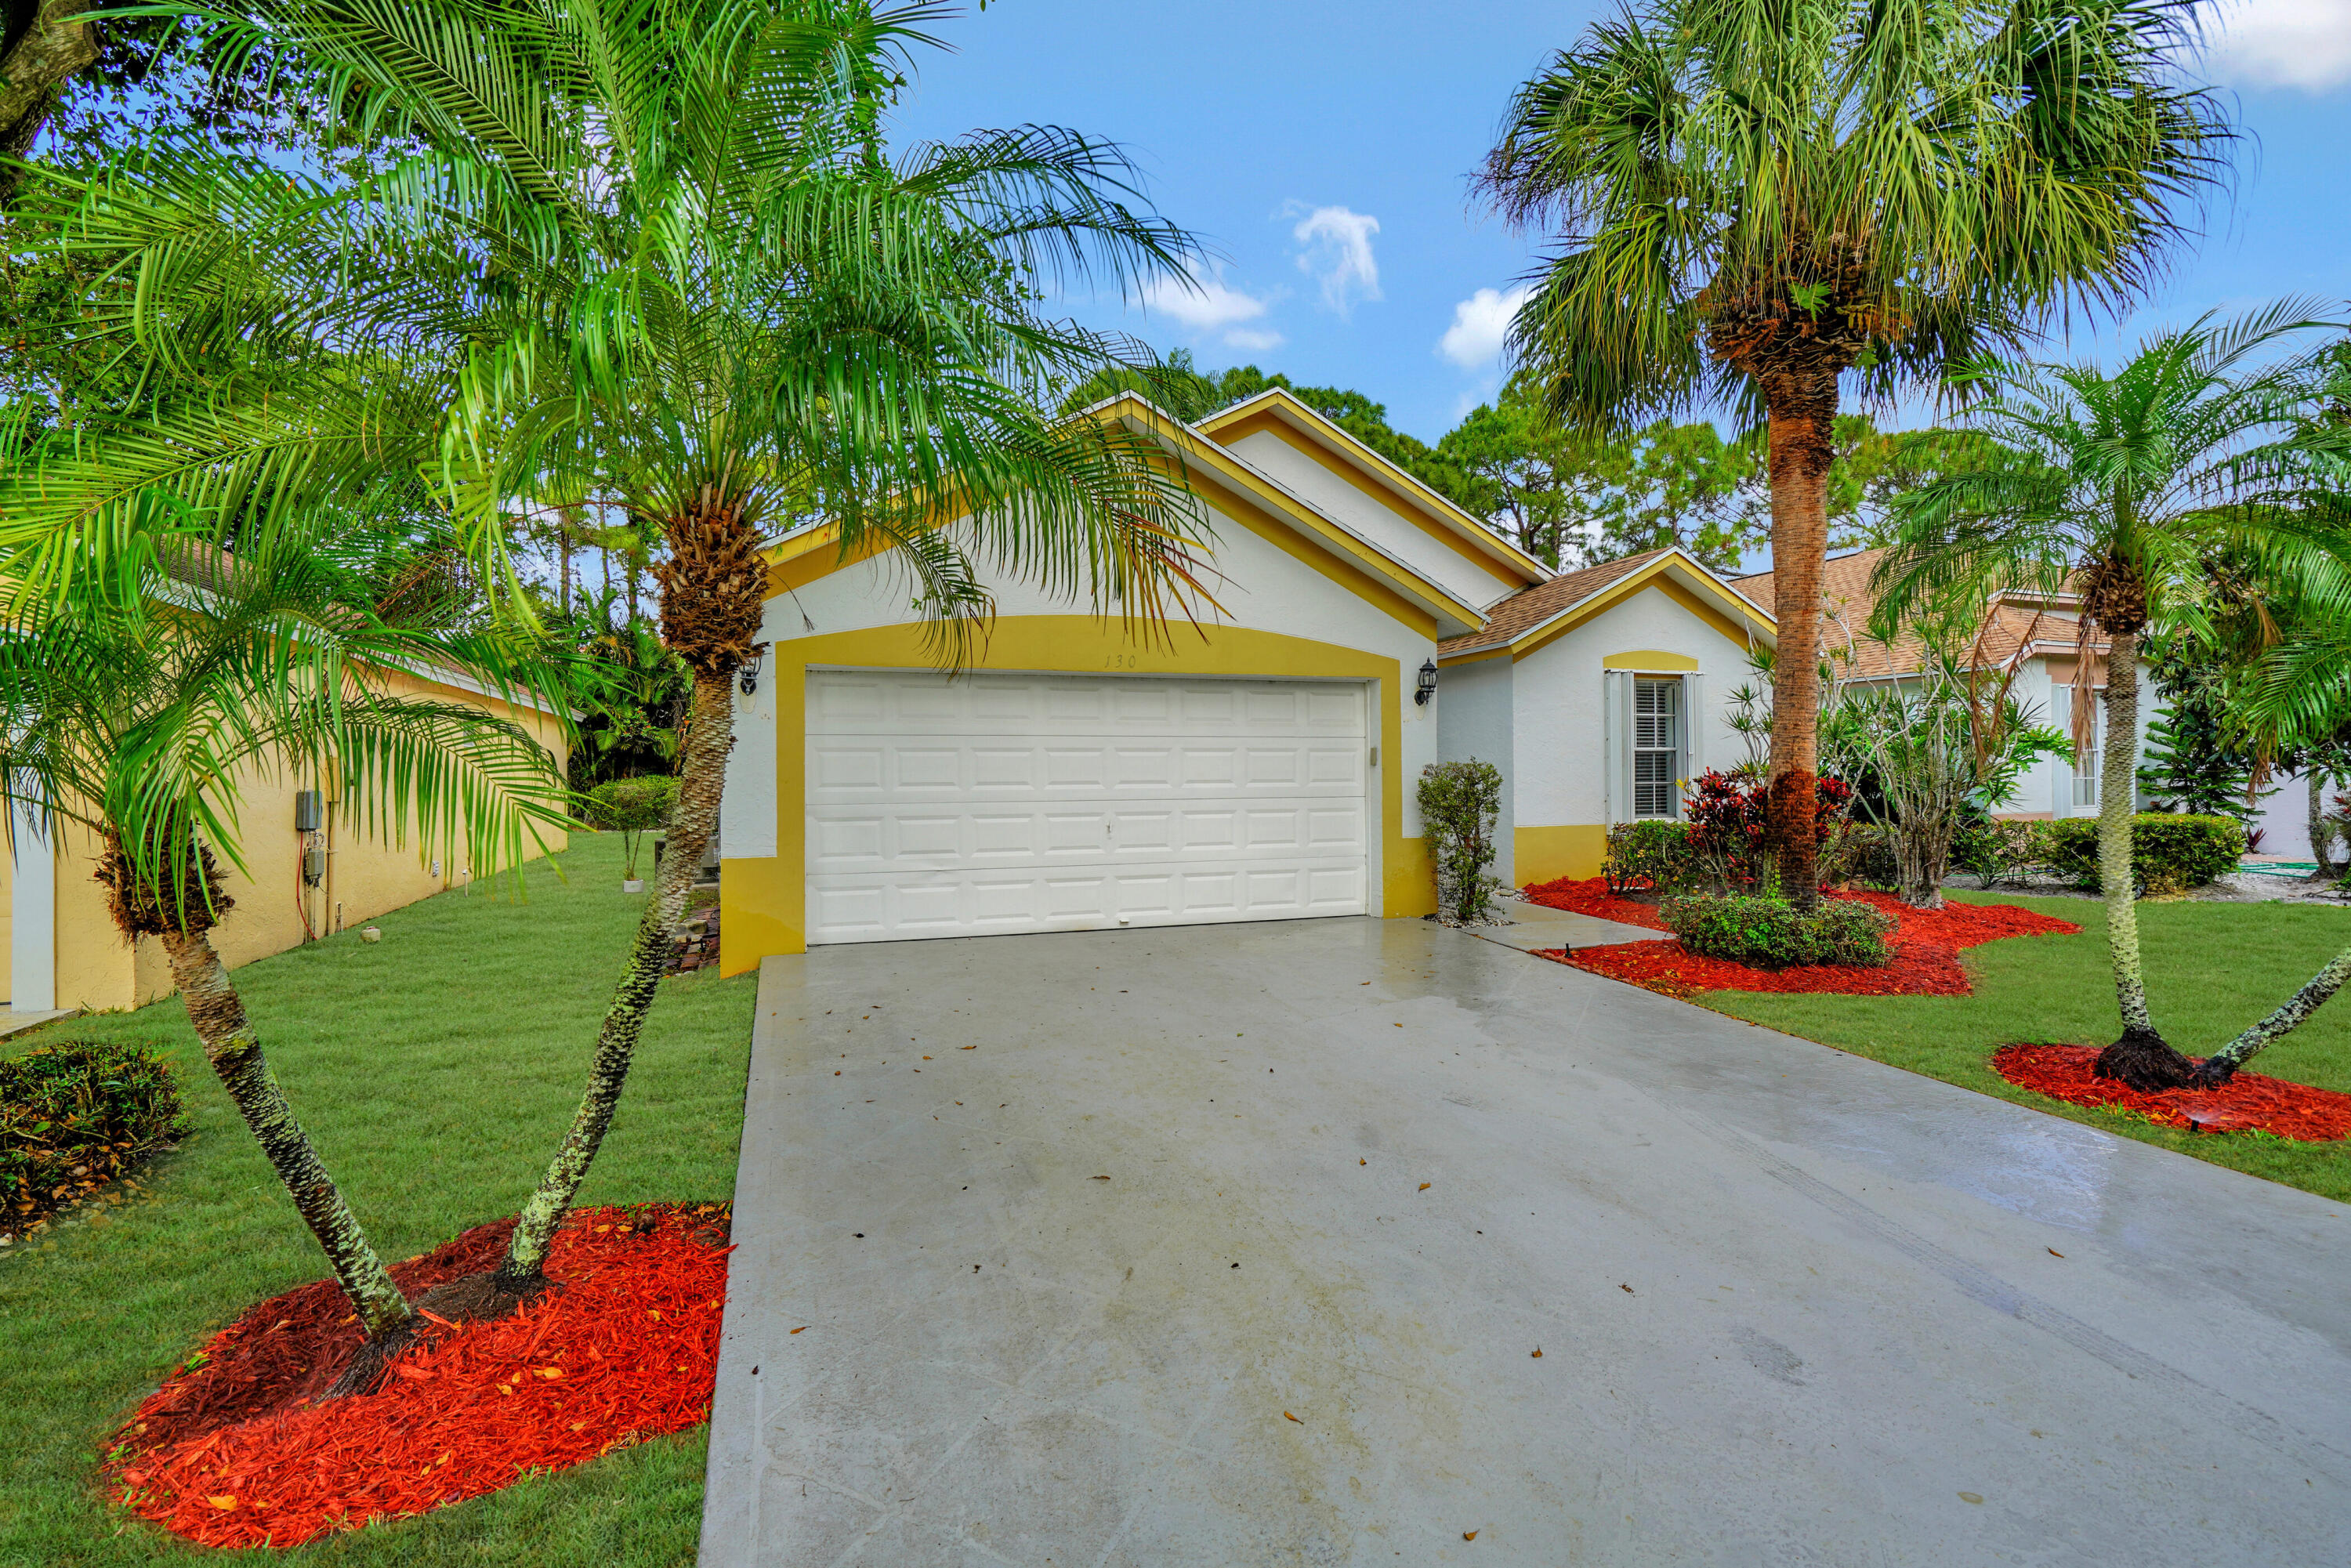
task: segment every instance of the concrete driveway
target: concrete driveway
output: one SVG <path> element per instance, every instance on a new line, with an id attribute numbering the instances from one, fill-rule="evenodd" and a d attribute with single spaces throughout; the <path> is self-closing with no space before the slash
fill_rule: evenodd
<path id="1" fill-rule="evenodd" d="M 762 973 L 701 1558 L 705 1565 L 1437 1563 L 2317 1564 L 2351 1560 L 2351 1209 L 1782 1036 L 1416 921 L 1337 921 L 869 946 L 768 960 Z"/>

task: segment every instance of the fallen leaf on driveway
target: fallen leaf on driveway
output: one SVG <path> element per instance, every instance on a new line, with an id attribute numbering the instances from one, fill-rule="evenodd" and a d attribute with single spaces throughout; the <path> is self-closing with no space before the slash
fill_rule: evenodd
<path id="1" fill-rule="evenodd" d="M 968 1045 L 958 1049 L 967 1051 L 976 1050 L 978 1048 L 975 1045 Z"/>
<path id="2" fill-rule="evenodd" d="M 1106 1175 L 1097 1175 L 1091 1179 L 1101 1181 L 1107 1181 L 1112 1178 Z"/>
<path id="3" fill-rule="evenodd" d="M 1543 1354 L 1538 1346 L 1531 1352 L 1531 1358 L 1540 1359 Z"/>
<path id="4" fill-rule="evenodd" d="M 1628 1283 L 1620 1283 L 1620 1289 L 1629 1294 L 1636 1293 Z"/>
<path id="5" fill-rule="evenodd" d="M 797 1327 L 789 1332 L 791 1334 L 797 1334 L 799 1333 L 804 1332 L 807 1325 L 803 1325 L 800 1327 Z"/>
<path id="6" fill-rule="evenodd" d="M 1467 1542 L 1474 1541 L 1479 1532 L 1476 1529 L 1463 1532 L 1463 1539 Z"/>
<path id="7" fill-rule="evenodd" d="M 1427 1182 L 1425 1182 L 1419 1185 L 1419 1190 L 1428 1190 L 1432 1184 Z"/>
<path id="8" fill-rule="evenodd" d="M 1303 1424 L 1301 1419 L 1288 1411 L 1283 1411 L 1285 1418 L 1299 1424 Z"/>
<path id="9" fill-rule="evenodd" d="M 2053 1248 L 2047 1249 L 2051 1256 L 2063 1259 L 2065 1255 L 2057 1251 Z"/>

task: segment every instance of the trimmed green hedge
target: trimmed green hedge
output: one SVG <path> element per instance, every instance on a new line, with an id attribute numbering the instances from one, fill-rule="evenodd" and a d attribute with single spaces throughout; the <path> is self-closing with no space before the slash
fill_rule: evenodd
<path id="1" fill-rule="evenodd" d="M 1768 968 L 1825 964 L 1881 967 L 1889 960 L 1888 938 L 1896 925 L 1894 918 L 1870 904 L 1850 899 L 1822 899 L 1808 916 L 1781 899 L 1762 896 L 1699 894 L 1667 899 L 1660 915 L 1690 953 Z"/>
<path id="2" fill-rule="evenodd" d="M 2132 816 L 2133 874 L 2140 895 L 2174 894 L 2207 884 L 2235 869 L 2246 850 L 2242 826 L 2226 817 L 2147 812 Z M 2094 889 L 2099 887 L 2095 817 L 2062 818 L 2051 825 L 2047 841 L 2049 863 L 2057 871 Z"/>
<path id="3" fill-rule="evenodd" d="M 181 1099 L 170 1068 L 144 1047 L 64 1041 L 0 1062 L 0 1229 L 16 1231 L 71 1197 L 119 1176 L 157 1144 L 175 1138 L 185 1129 Z"/>

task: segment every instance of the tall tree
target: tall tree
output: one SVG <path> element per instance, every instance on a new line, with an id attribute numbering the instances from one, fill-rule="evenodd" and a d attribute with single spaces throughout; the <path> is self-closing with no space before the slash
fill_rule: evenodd
<path id="1" fill-rule="evenodd" d="M 852 0 L 513 0 L 491 9 L 455 0 L 261 0 L 234 26 L 333 74 L 353 133 L 421 147 L 380 176 L 308 185 L 265 161 L 170 145 L 80 187 L 72 243 L 109 243 L 150 280 L 141 310 L 176 296 L 241 298 L 212 282 L 266 267 L 334 287 L 272 296 L 274 329 L 373 350 L 411 368 L 383 386 L 344 382 L 151 432 L 110 471 L 61 482 L 0 528 L 0 563 L 63 572 L 134 497 L 225 472 L 277 497 L 347 467 L 407 464 L 436 474 L 481 571 L 519 601 L 503 526 L 517 502 L 548 495 L 606 497 L 664 549 L 654 570 L 664 640 L 692 674 L 667 853 L 604 1020 L 578 1113 L 517 1226 L 508 1257 L 465 1307 L 493 1313 L 537 1292 L 549 1245 L 610 1127 L 695 873 L 716 828 L 732 728 L 734 672 L 762 647 L 766 532 L 827 517 L 845 559 L 876 552 L 908 576 L 945 666 L 968 660 L 991 619 L 990 570 L 1091 602 L 1150 637 L 1201 594 L 1202 515 L 1154 436 L 1115 422 L 1057 418 L 1054 392 L 1132 360 L 1121 345 L 1038 312 L 1052 285 L 1189 277 L 1197 249 L 1182 231 L 1144 211 L 1119 150 L 1063 128 L 1023 126 L 884 157 L 883 116 L 939 8 Z M 380 406 L 445 366 L 438 408 Z"/>
<path id="2" fill-rule="evenodd" d="M 2105 740 L 2100 756 L 2098 857 L 2122 1035 L 2099 1056 L 2096 1071 L 2145 1090 L 2190 1083 L 2195 1066 L 2164 1041 L 2148 1011 L 2136 918 L 2131 858 L 2143 633 L 2158 615 L 2191 612 L 2217 558 L 2259 562 L 2262 579 L 2319 596 L 2334 617 L 2351 605 L 2339 564 L 2351 543 L 2336 528 L 2314 525 L 2304 502 L 2325 485 L 2335 437 L 2311 434 L 2309 363 L 2283 350 L 2311 324 L 2294 301 L 2229 323 L 2204 320 L 2155 336 L 2111 376 L 2090 365 L 2030 365 L 1987 372 L 1971 426 L 2010 455 L 1989 468 L 1948 474 L 1910 493 L 1899 506 L 1898 538 L 1876 570 L 1879 635 L 1891 634 L 1908 615 L 1955 600 L 1976 602 L 2003 587 L 2075 595 L 2080 610 L 2072 727 L 2077 748 L 2088 740 L 2099 665 L 2104 664 Z"/>
<path id="3" fill-rule="evenodd" d="M 464 852 L 486 876 L 517 863 L 544 828 L 562 826 L 561 783 L 550 756 L 525 730 L 481 707 L 402 694 L 402 675 L 442 681 L 460 671 L 509 699 L 522 696 L 507 640 L 404 615 L 415 601 L 351 549 L 348 534 L 312 520 L 225 553 L 182 527 L 134 525 L 120 541 L 114 573 L 78 575 L 62 593 L 12 593 L 0 615 L 0 789 L 14 809 L 45 823 L 45 837 L 78 828 L 99 845 L 96 872 L 120 936 L 159 941 L 205 1057 L 332 1267 L 371 1351 L 397 1343 L 414 1318 L 269 1068 L 258 1030 L 214 946 L 211 934 L 233 905 L 224 872 L 245 869 L 237 796 L 250 779 L 339 779 L 341 820 L 350 833 L 414 841 L 419 854 Z M 379 1364 L 363 1353 L 359 1383 Z"/>
<path id="4" fill-rule="evenodd" d="M 1803 904 L 1816 897 L 1813 813 L 1821 579 L 1835 416 L 1845 387 L 1870 396 L 1939 381 L 1947 365 L 2019 340 L 2053 308 L 2120 305 L 2137 294 L 2216 174 L 2230 131 L 2210 92 L 2177 81 L 2174 59 L 2192 40 L 2193 10 L 2181 0 L 1650 0 L 1602 24 L 1519 89 L 1482 174 L 1482 190 L 1511 222 L 1557 235 L 1512 328 L 1511 344 L 1566 421 L 1599 426 L 1637 424 L 1710 402 L 1767 424 L 1778 629 L 1771 810 L 1784 885 Z"/>

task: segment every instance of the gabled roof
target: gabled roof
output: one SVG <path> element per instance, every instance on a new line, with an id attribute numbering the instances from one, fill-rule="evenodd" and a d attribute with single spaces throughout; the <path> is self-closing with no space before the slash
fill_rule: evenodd
<path id="1" fill-rule="evenodd" d="M 1768 644 L 1775 636 L 1771 615 L 1678 547 L 1667 547 L 1602 563 L 1551 578 L 1494 606 L 1483 629 L 1440 643 L 1440 660 L 1494 656 L 1505 652 L 1520 658 L 1616 603 L 1654 585 L 1676 592 L 1732 641 L 1750 635 Z"/>
<path id="2" fill-rule="evenodd" d="M 1386 506 L 1504 575 L 1532 585 L 1549 578 L 1552 569 L 1472 515 L 1302 402 L 1287 389 L 1276 386 L 1208 416 L 1193 427 L 1210 439 L 1226 445 L 1261 430 L 1270 430 Z"/>
<path id="3" fill-rule="evenodd" d="M 1925 643 L 1907 628 L 1890 643 L 1876 643 L 1867 633 L 1877 603 L 1870 580 L 1886 549 L 1873 548 L 1825 560 L 1822 575 L 1823 655 L 1843 660 L 1844 678 L 1864 681 L 1885 680 L 1918 674 L 1925 665 Z M 1977 655 L 1983 668 L 2001 668 L 2037 652 L 2072 655 L 2079 638 L 2078 600 L 2070 592 L 2051 595 L 2019 591 L 1994 595 L 1978 634 Z M 1731 586 L 1751 600 L 1776 612 L 1775 575 L 1766 572 L 1734 580 Z M 2103 654 L 2104 640 L 2093 640 L 2092 648 Z"/>
<path id="4" fill-rule="evenodd" d="M 1123 392 L 1088 408 L 1074 417 L 1121 420 L 1156 437 L 1182 465 L 1188 480 L 1213 492 L 1221 508 L 1249 527 L 1280 529 L 1319 570 L 1375 603 L 1437 637 L 1479 626 L 1482 611 L 1343 522 L 1333 519 L 1240 455 L 1206 437 L 1133 392 Z M 797 588 L 852 563 L 840 556 L 838 526 L 821 523 L 788 535 L 769 547 L 768 596 Z"/>

